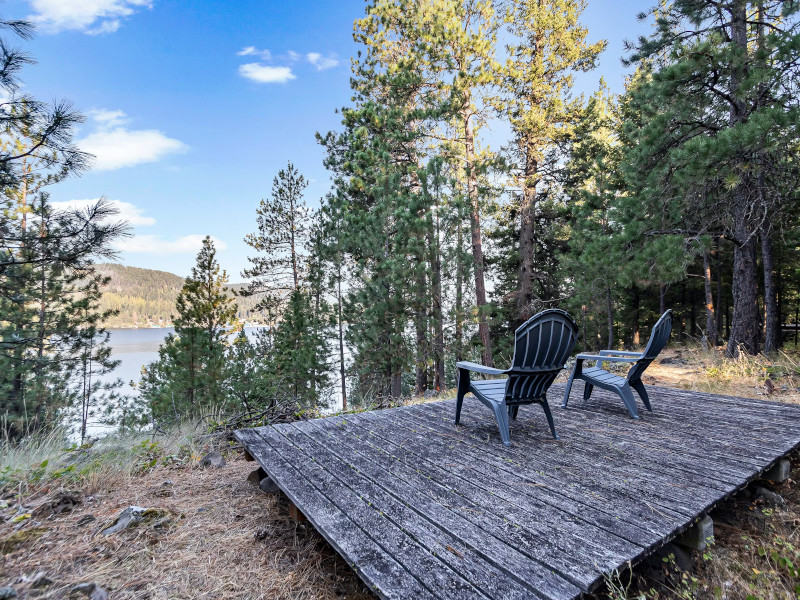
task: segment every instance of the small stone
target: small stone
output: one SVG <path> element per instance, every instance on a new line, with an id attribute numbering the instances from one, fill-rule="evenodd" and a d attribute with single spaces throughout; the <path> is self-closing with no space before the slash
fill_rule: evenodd
<path id="1" fill-rule="evenodd" d="M 76 521 L 76 525 L 79 526 L 84 526 L 97 520 L 95 516 L 91 514 L 88 514 L 81 517 L 81 518 Z"/>
<path id="2" fill-rule="evenodd" d="M 93 582 L 89 582 L 87 583 L 83 583 L 72 587 L 70 591 L 70 597 L 74 598 L 79 597 L 89 598 L 89 600 L 108 600 L 109 594 L 105 589 Z"/>
<path id="3" fill-rule="evenodd" d="M 755 498 L 763 500 L 767 504 L 774 507 L 786 507 L 786 500 L 779 494 L 766 488 L 758 486 L 755 491 Z"/>
<path id="4" fill-rule="evenodd" d="M 219 468 L 226 466 L 226 462 L 222 454 L 216 451 L 212 451 L 205 456 L 200 460 L 200 465 L 204 467 L 210 467 L 208 466 Z"/>
<path id="5" fill-rule="evenodd" d="M 10 587 L 0 587 L 0 600 L 10 600 L 18 597 L 18 593 L 14 588 Z"/>
<path id="6" fill-rule="evenodd" d="M 72 511 L 74 507 L 81 504 L 80 493 L 66 490 L 60 490 L 52 497 L 32 511 L 32 516 L 39 518 L 45 518 L 49 516 Z"/>
<path id="7" fill-rule="evenodd" d="M 52 580 L 43 572 L 37 574 L 34 579 L 31 585 L 31 589 L 38 589 L 42 588 L 47 587 L 53 584 L 53 580 Z"/>
<path id="8" fill-rule="evenodd" d="M 162 484 L 162 486 L 170 486 L 174 485 L 174 481 L 170 479 L 166 479 Z"/>
<path id="9" fill-rule="evenodd" d="M 131 526 L 141 522 L 145 509 L 137 506 L 130 506 L 123 510 L 111 525 L 105 528 L 100 532 L 104 535 L 109 535 L 117 533 Z"/>

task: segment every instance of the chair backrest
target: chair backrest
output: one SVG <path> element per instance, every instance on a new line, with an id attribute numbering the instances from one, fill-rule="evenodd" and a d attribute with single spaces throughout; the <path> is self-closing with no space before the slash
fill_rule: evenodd
<path id="1" fill-rule="evenodd" d="M 506 400 L 508 404 L 523 403 L 543 396 L 565 364 L 573 350 L 578 336 L 578 327 L 574 320 L 564 311 L 557 309 L 548 309 L 533 316 L 516 330 L 514 354 L 506 388 Z"/>
<path id="2" fill-rule="evenodd" d="M 670 336 L 672 327 L 672 310 L 668 309 L 660 318 L 654 326 L 652 330 L 650 338 L 641 359 L 634 364 L 629 371 L 627 377 L 629 381 L 634 382 L 638 380 L 649 365 L 659 354 L 666 344 Z"/>

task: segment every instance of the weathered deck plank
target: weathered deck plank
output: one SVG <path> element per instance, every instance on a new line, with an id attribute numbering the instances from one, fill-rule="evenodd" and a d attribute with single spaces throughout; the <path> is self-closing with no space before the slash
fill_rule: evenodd
<path id="1" fill-rule="evenodd" d="M 453 424 L 454 400 L 348 415 L 235 432 L 239 440 L 289 498 L 378 595 L 384 598 L 541 598 L 547 600 L 568 600 L 594 588 L 605 574 L 643 556 L 682 531 L 722 499 L 764 473 L 776 461 L 800 445 L 800 408 L 768 402 L 648 387 L 655 412 L 641 411 L 642 421 L 631 420 L 618 397 L 596 389 L 588 404 L 582 402 L 582 385 L 577 384 L 568 410 L 553 409 L 561 441 L 551 440 L 543 412 L 538 406 L 523 407 L 511 425 L 512 447 L 504 448 L 491 412 L 468 396 L 459 427 Z M 563 391 L 563 386 L 552 386 L 551 406 Z"/>

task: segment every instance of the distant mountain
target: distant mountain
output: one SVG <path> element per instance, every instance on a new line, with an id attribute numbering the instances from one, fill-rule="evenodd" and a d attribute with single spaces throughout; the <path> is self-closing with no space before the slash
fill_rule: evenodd
<path id="1" fill-rule="evenodd" d="M 120 311 L 119 315 L 108 320 L 107 327 L 139 327 L 172 326 L 172 317 L 175 313 L 175 301 L 184 283 L 184 279 L 172 273 L 156 270 L 131 267 L 118 264 L 105 263 L 97 266 L 98 273 L 110 277 L 111 281 L 105 288 L 100 304 L 102 309 L 115 309 Z M 236 297 L 240 320 L 250 322 L 263 322 L 263 315 L 254 309 L 259 299 L 252 297 Z M 244 288 L 246 284 L 239 283 L 228 286 L 232 291 L 238 291 Z"/>

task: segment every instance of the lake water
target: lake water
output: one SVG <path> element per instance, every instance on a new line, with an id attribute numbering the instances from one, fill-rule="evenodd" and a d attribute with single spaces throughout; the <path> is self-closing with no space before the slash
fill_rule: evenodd
<path id="1" fill-rule="evenodd" d="M 160 345 L 169 334 L 174 332 L 174 328 L 144 328 L 140 329 L 109 329 L 110 336 L 109 343 L 112 350 L 112 357 L 120 362 L 119 366 L 107 377 L 113 380 L 119 378 L 125 383 L 120 391 L 125 394 L 135 396 L 138 392 L 129 384 L 140 381 L 142 368 L 146 365 L 158 359 L 158 349 Z M 331 401 L 331 410 L 341 409 L 341 396 L 338 385 L 333 385 Z M 261 327 L 245 327 L 245 333 L 252 341 Z M 331 374 L 333 382 L 338 384 L 338 369 L 334 369 Z"/>

